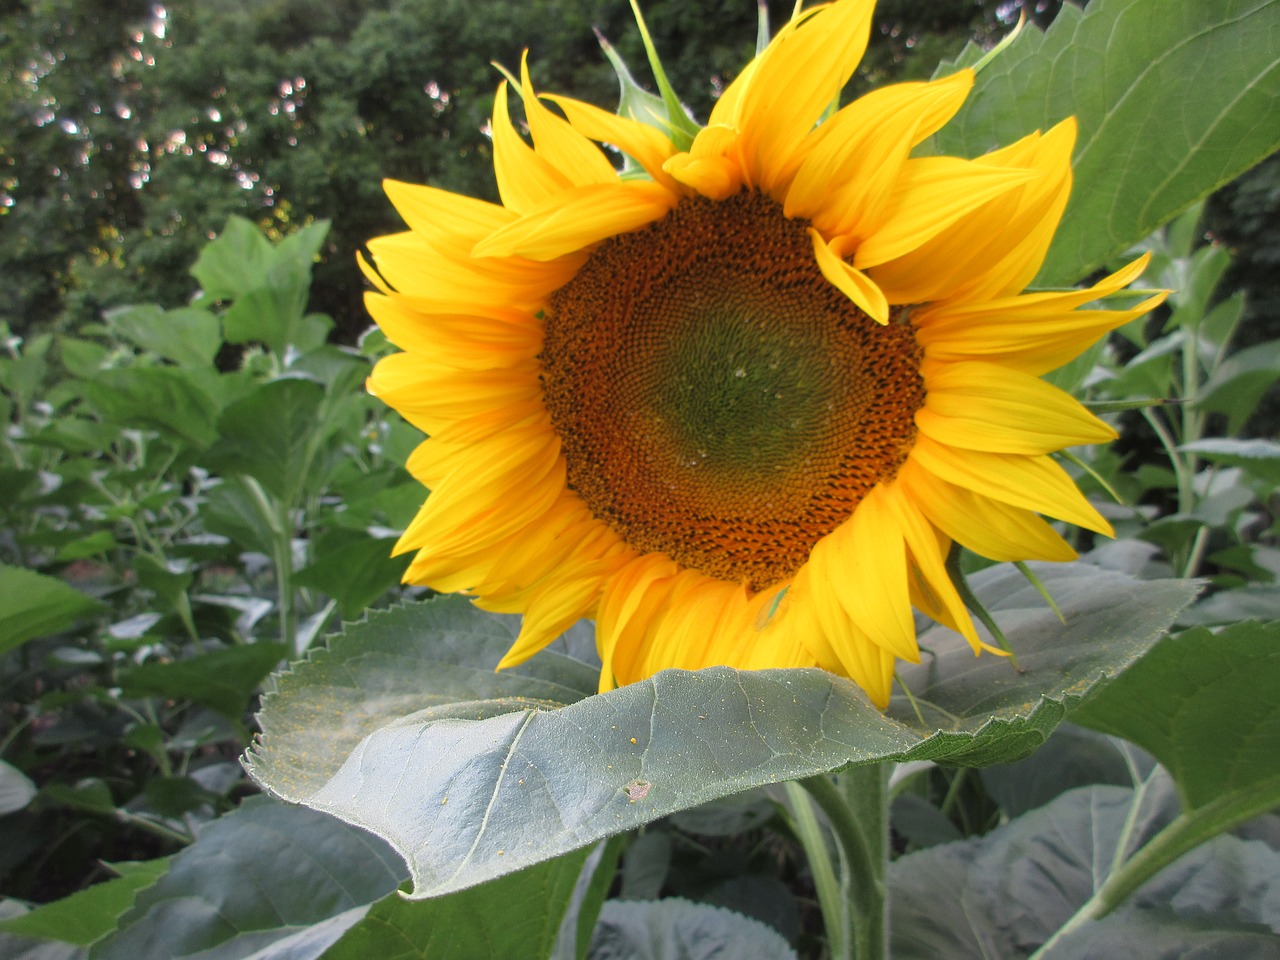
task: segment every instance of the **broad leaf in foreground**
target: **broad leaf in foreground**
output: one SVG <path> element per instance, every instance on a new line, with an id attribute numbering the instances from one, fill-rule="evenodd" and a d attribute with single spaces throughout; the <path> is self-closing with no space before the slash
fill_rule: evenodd
<path id="1" fill-rule="evenodd" d="M 324 960 L 433 960 L 438 957 L 453 960 L 543 960 L 550 957 L 589 850 L 584 849 L 500 878 L 486 885 L 428 901 L 409 901 L 395 893 L 372 906 L 366 915 L 324 954 Z"/>
<path id="2" fill-rule="evenodd" d="M 133 906 L 135 898 L 140 891 L 156 883 L 168 868 L 168 857 L 149 861 L 127 862 L 111 865 L 118 877 L 88 887 L 62 899 L 38 906 L 27 913 L 0 921 L 0 931 L 86 946 L 114 932 L 119 917 Z"/>
<path id="3" fill-rule="evenodd" d="M 1280 60 L 1280 6 L 1269 0 L 1094 0 L 1085 11 L 1066 3 L 1047 32 L 1028 30 L 981 72 L 963 110 L 935 137 L 940 152 L 974 157 L 1074 115 L 1080 124 L 1074 160 L 1075 182 L 1072 197 L 1040 275 L 1042 284 L 1072 283 L 1136 243 L 1191 204 L 1268 156 L 1280 145 Z"/>
<path id="4" fill-rule="evenodd" d="M 206 827 L 195 842 L 171 859 L 169 871 L 154 885 L 140 893 L 133 909 L 122 916 L 118 931 L 92 947 L 92 960 L 133 960 L 156 957 L 175 959 L 198 955 L 203 960 L 240 960 L 321 922 L 373 902 L 394 891 L 404 878 L 403 864 L 379 839 L 309 810 L 287 807 L 256 797 Z"/>
<path id="5" fill-rule="evenodd" d="M 1018 662 L 997 656 L 976 656 L 958 634 L 938 626 L 920 634 L 921 663 L 901 666 L 898 677 L 912 695 L 895 697 L 888 713 L 928 739 L 911 757 L 977 766 L 1014 761 L 1036 749 L 1099 677 L 1119 671 L 1146 652 L 1199 589 L 1191 581 L 1143 581 L 1107 573 L 1088 565 L 1031 565 L 1062 613 L 1061 620 L 1017 569 L 1004 564 L 981 572 L 970 580 L 1005 634 Z"/>
<path id="6" fill-rule="evenodd" d="M 460 600 L 439 600 L 374 616 L 334 639 L 331 647 L 279 676 L 259 718 L 264 734 L 245 759 L 252 776 L 277 796 L 334 814 L 386 839 L 409 860 L 416 897 L 439 895 L 474 885 L 691 807 L 754 787 L 885 759 L 991 762 L 1019 757 L 1043 740 L 1071 704 L 1142 654 L 1194 595 L 1195 586 L 1181 581 L 1137 581 L 1084 567 L 1042 568 L 1039 572 L 1067 616 L 1063 626 L 1035 593 L 997 569 L 972 579 L 1022 655 L 1023 674 L 1001 657 L 974 658 L 961 639 L 940 629 L 925 634 L 934 655 L 916 682 L 937 727 L 880 714 L 852 682 L 815 669 L 673 671 L 593 697 L 594 672 L 560 653 L 541 654 L 516 671 L 492 672 L 515 631 L 514 621 L 478 612 Z"/>
<path id="7" fill-rule="evenodd" d="M 1049 939 L 1093 894 L 1115 858 L 1116 846 L 1128 825 L 1131 844 L 1145 842 L 1175 817 L 1177 805 L 1168 781 L 1152 790 L 1129 822 L 1135 791 L 1114 785 L 1078 788 L 982 837 L 910 854 L 890 865 L 890 882 L 893 956 L 899 960 L 984 960 L 989 957 L 1024 957 Z M 1263 843 L 1222 835 L 1182 858 L 1141 888 L 1129 902 L 1106 920 L 1105 937 L 1091 945 L 1108 944 L 1114 949 L 1080 952 L 1073 936 L 1062 939 L 1048 957 L 1121 956 L 1185 956 L 1162 952 L 1181 938 L 1184 950 L 1192 944 L 1241 951 L 1204 954 L 1254 959 L 1273 956 L 1280 937 L 1280 854 Z M 1080 929 L 1087 939 L 1099 934 L 1087 925 Z M 1151 953 L 1142 945 L 1150 937 Z"/>
<path id="8" fill-rule="evenodd" d="M 1137 743 L 1152 753 L 1174 776 L 1187 809 L 1201 808 L 1228 793 L 1259 790 L 1280 802 L 1280 649 L 1280 621 L 1265 624 L 1242 621 L 1215 634 L 1202 627 L 1163 640 L 1127 672 L 1081 707 L 1074 719 L 1084 725 Z"/>

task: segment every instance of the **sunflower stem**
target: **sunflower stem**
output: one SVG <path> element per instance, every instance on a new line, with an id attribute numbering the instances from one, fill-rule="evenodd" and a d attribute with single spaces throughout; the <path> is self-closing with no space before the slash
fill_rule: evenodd
<path id="1" fill-rule="evenodd" d="M 1131 857 L 1112 869 L 1091 898 L 1028 959 L 1035 960 L 1045 956 L 1061 941 L 1089 923 L 1104 918 L 1155 875 L 1190 851 L 1217 835 L 1273 808 L 1280 778 L 1272 778 L 1255 786 L 1227 793 L 1194 810 L 1185 811 L 1153 837 Z M 1140 803 L 1140 794 L 1135 794 L 1134 804 Z"/>
<path id="2" fill-rule="evenodd" d="M 787 799 L 786 808 L 792 829 L 806 854 L 823 918 L 830 960 L 852 960 L 849 932 L 847 870 L 838 870 L 839 858 L 833 858 L 827 835 L 823 830 L 814 810 L 815 801 L 801 784 L 791 781 L 783 784 Z"/>
<path id="3" fill-rule="evenodd" d="M 884 960 L 888 956 L 887 893 L 886 879 L 889 847 L 888 826 L 888 763 L 878 762 L 855 767 L 838 775 L 834 781 L 824 776 L 810 778 L 801 782 L 827 816 L 841 849 L 848 872 L 848 917 L 852 925 L 851 935 L 852 955 L 857 960 Z"/>

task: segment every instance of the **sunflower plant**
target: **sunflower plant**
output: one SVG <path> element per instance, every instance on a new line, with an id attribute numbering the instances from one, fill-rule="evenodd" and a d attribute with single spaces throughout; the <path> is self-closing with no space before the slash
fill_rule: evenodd
<path id="1" fill-rule="evenodd" d="M 1085 448 L 1117 439 L 1116 412 L 1160 400 L 1112 391 L 1092 405 L 1051 380 L 1116 329 L 1134 330 L 1170 295 L 1147 253 L 1125 252 L 1215 186 L 1275 150 L 1273 62 L 1249 37 L 1277 29 L 1276 4 L 1095 0 L 1086 13 L 1067 7 L 1048 34 L 1030 30 L 988 56 L 970 50 L 927 81 L 895 84 L 841 100 L 873 32 L 871 0 L 843 0 L 797 10 L 724 90 L 703 125 L 687 115 L 636 10 L 657 93 L 643 90 L 611 49 L 624 94 L 618 112 L 539 89 L 528 57 L 499 85 L 490 123 L 499 204 L 399 181 L 386 187 L 408 230 L 369 242 L 370 313 L 398 351 L 377 363 L 368 388 L 426 435 L 407 468 L 431 493 L 396 548 L 413 556 L 405 580 L 444 596 L 372 615 L 275 680 L 247 766 L 267 791 L 378 834 L 408 861 L 412 898 L 363 919 L 343 943 L 374 950 L 379 924 L 407 931 L 511 899 L 538 955 L 583 956 L 628 836 L 654 822 L 755 790 L 805 850 L 831 957 L 885 957 L 891 936 L 901 956 L 970 956 L 959 932 L 923 918 L 946 893 L 936 877 L 983 884 L 974 863 L 1019 857 L 1012 832 L 955 858 L 890 861 L 889 803 L 918 764 L 976 769 L 1028 756 L 1067 717 L 1146 747 L 1168 773 L 1125 751 L 1137 788 L 1097 798 L 1103 878 L 1054 922 L 1014 920 L 985 900 L 980 945 L 1016 938 L 1018 955 L 1068 956 L 1139 927 L 1099 927 L 1136 891 L 1190 849 L 1277 804 L 1280 776 L 1273 754 L 1217 777 L 1187 751 L 1178 724 L 1225 731 L 1181 676 L 1199 673 L 1224 687 L 1275 674 L 1275 626 L 1243 624 L 1217 637 L 1202 629 L 1161 640 L 1201 587 L 1189 578 L 1139 579 L 1078 558 L 1111 537 L 1124 510 L 1080 493 L 1107 484 Z M 621 957 L 637 924 L 682 924 L 673 911 L 642 916 L 609 907 L 592 955 Z M 1278 722 L 1264 694 L 1233 728 L 1245 745 Z M 1148 808 L 1162 789 L 1179 812 L 1160 818 Z"/>

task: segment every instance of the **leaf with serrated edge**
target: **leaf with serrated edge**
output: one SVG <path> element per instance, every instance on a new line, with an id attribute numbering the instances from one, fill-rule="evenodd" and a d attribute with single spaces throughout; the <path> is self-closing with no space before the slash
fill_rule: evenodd
<path id="1" fill-rule="evenodd" d="M 957 716 L 945 729 L 927 731 L 878 712 L 852 682 L 815 669 L 743 671 L 720 667 L 694 672 L 672 670 L 605 694 L 587 697 L 587 668 L 560 654 L 540 655 L 517 671 L 492 672 L 515 630 L 512 619 L 484 614 L 456 599 L 400 608 L 348 627 L 330 648 L 279 676 L 259 718 L 264 733 L 245 759 L 251 774 L 271 792 L 367 828 L 392 843 L 409 860 L 417 898 L 462 889 L 696 805 L 753 787 L 888 758 L 987 763 L 1021 756 L 1040 743 L 1073 702 L 1144 653 L 1196 591 L 1183 581 L 1137 581 L 1093 568 L 1045 566 L 1037 571 L 1068 617 L 1064 627 L 1015 572 L 988 570 L 972 578 L 1029 668 L 1019 675 L 1001 658 L 953 657 L 949 649 L 964 642 L 939 628 L 924 635 L 934 654 L 920 690 L 933 707 Z M 975 696 L 975 681 L 996 686 L 988 698 Z"/>
<path id="2" fill-rule="evenodd" d="M 27 913 L 0 921 L 0 931 L 86 946 L 104 937 L 115 930 L 119 917 L 131 908 L 138 892 L 155 884 L 168 868 L 168 857 L 150 861 L 128 862 L 115 865 L 118 877 L 82 889 L 62 899 L 41 905 Z"/>
<path id="3" fill-rule="evenodd" d="M 1046 33 L 1025 29 L 1015 42 L 980 73 L 964 109 L 935 138 L 940 152 L 974 157 L 1074 115 L 1080 124 L 1074 159 L 1075 182 L 1070 203 L 1038 280 L 1045 284 L 1072 283 L 1137 242 L 1191 204 L 1266 157 L 1280 145 L 1280 63 L 1274 54 L 1280 43 L 1280 6 L 1269 0 L 1094 0 L 1084 12 L 1067 3 Z"/>

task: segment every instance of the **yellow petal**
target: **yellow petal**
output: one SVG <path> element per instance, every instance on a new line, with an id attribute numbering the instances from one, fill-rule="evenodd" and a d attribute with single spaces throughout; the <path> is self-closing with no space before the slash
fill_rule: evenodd
<path id="1" fill-rule="evenodd" d="M 664 609 L 644 640 L 643 658 L 638 666 L 638 673 L 648 677 L 667 667 L 694 670 L 714 665 L 723 665 L 741 668 L 746 645 L 742 635 L 732 629 L 733 609 L 741 604 L 741 590 L 737 585 L 715 580 L 696 571 L 685 569 L 673 579 Z"/>
<path id="2" fill-rule="evenodd" d="M 564 485 L 564 466 L 556 436 L 547 428 L 526 431 L 523 436 L 506 435 L 472 448 L 463 468 L 453 470 L 433 489 L 426 503 L 402 535 L 397 551 L 423 547 L 439 553 L 470 552 L 494 544 L 517 532 L 548 511 L 560 495 Z"/>
<path id="3" fill-rule="evenodd" d="M 960 108 L 972 85 L 973 71 L 964 70 L 932 83 L 900 83 L 875 90 L 843 108 L 813 133 L 814 146 L 809 150 L 786 194 L 785 215 L 808 219 L 828 236 L 847 234 L 865 238 L 881 226 L 897 180 L 913 146 L 940 128 Z"/>
<path id="4" fill-rule="evenodd" d="M 843 259 L 843 248 L 848 244 L 848 238 L 837 237 L 829 243 L 811 226 L 807 230 L 813 242 L 816 262 L 824 277 L 840 290 L 866 314 L 880 324 L 887 324 L 889 317 L 889 305 L 882 291 L 868 276 Z"/>
<path id="5" fill-rule="evenodd" d="M 901 484 L 893 483 L 884 486 L 882 494 L 907 545 L 912 574 L 918 578 L 915 585 L 918 590 L 931 598 L 940 612 L 944 612 L 953 627 L 962 634 L 976 651 L 985 646 L 978 635 L 968 611 L 946 568 L 946 547 L 940 544 L 936 530 Z"/>
<path id="6" fill-rule="evenodd" d="M 527 144 L 511 125 L 507 95 L 507 84 L 504 80 L 500 85 L 496 96 L 491 124 L 494 156 L 494 166 L 498 187 L 504 206 L 519 213 L 524 213 L 541 205 L 573 185 L 569 178 Z"/>
<path id="7" fill-rule="evenodd" d="M 677 152 L 670 139 L 654 126 L 621 116 L 569 97 L 543 94 L 544 98 L 556 103 L 565 113 L 568 120 L 579 133 L 594 140 L 612 145 L 635 160 L 653 179 L 674 190 L 674 183 L 663 170 L 663 163 Z"/>
<path id="8" fill-rule="evenodd" d="M 402 300 L 368 292 L 365 298 L 366 308 L 388 339 L 403 350 L 435 355 L 444 362 L 462 369 L 482 369 L 509 366 L 533 357 L 540 351 L 543 338 L 542 327 L 531 315 L 508 310 L 509 317 L 427 314 L 414 310 Z"/>
<path id="9" fill-rule="evenodd" d="M 371 239 L 368 246 L 380 276 L 413 306 L 426 312 L 434 312 L 432 304 L 439 304 L 442 312 L 466 312 L 467 308 L 457 309 L 460 303 L 477 310 L 524 308 L 536 311 L 550 294 L 573 278 L 587 255 L 546 263 L 512 258 L 493 260 L 475 258 L 460 252 L 457 258 L 440 254 L 414 233 L 401 233 Z"/>
<path id="10" fill-rule="evenodd" d="M 697 134 L 689 152 L 674 154 L 665 161 L 662 170 L 681 184 L 712 200 L 724 200 L 739 190 L 742 184 L 741 166 L 731 154 L 736 147 L 737 133 L 732 127 L 711 123 Z"/>
<path id="11" fill-rule="evenodd" d="M 1070 292 L 1029 294 L 980 303 L 961 302 L 920 309 L 912 314 L 918 340 L 931 358 L 938 360 L 966 360 L 998 357 L 1001 365 L 1039 376 L 1068 362 L 1106 333 L 1150 311 L 1168 296 L 1163 291 L 1125 310 L 1097 311 L 1076 311 L 1075 306 L 1113 294 L 1141 274 L 1150 256 L 1145 256 L 1088 289 Z"/>
<path id="12" fill-rule="evenodd" d="M 367 381 L 367 390 L 401 413 L 405 418 L 428 434 L 433 434 L 457 420 L 540 400 L 541 386 L 537 378 L 537 366 L 531 363 L 508 369 L 454 372 L 415 354 L 401 353 L 388 356 L 378 362 Z"/>
<path id="13" fill-rule="evenodd" d="M 908 494 L 930 521 L 950 537 L 974 552 L 993 560 L 1007 562 L 1030 560 L 1070 561 L 1076 558 L 1076 552 L 1046 522 L 1032 512 L 992 500 L 961 487 L 955 486 L 918 467 L 910 460 L 901 468 L 896 482 L 904 484 Z"/>
<path id="14" fill-rule="evenodd" d="M 982 157 L 981 164 L 1019 170 L 1037 170 L 1041 176 L 988 202 L 924 244 L 891 261 L 877 265 L 869 271 L 892 303 L 918 303 L 950 299 L 962 301 L 988 300 L 1020 291 L 1034 273 L 1058 222 L 1070 188 L 1070 139 L 1074 126 L 1065 122 L 1052 130 L 1051 149 L 1042 148 L 1047 138 L 1035 133 L 1013 145 Z"/>
<path id="15" fill-rule="evenodd" d="M 383 187 L 397 211 L 414 233 L 424 236 L 431 243 L 447 247 L 457 246 L 469 252 L 470 246 L 480 239 L 516 219 L 516 213 L 501 206 L 429 186 L 411 184 L 393 180 L 383 180 Z"/>
<path id="16" fill-rule="evenodd" d="M 767 191 L 781 190 L 789 181 L 803 157 L 801 143 L 836 97 L 854 72 L 866 48 L 874 4 L 871 0 L 838 0 L 801 22 L 794 21 L 781 31 L 758 58 L 758 65 L 737 109 L 734 126 L 741 132 L 741 149 L 747 181 Z"/>
<path id="17" fill-rule="evenodd" d="M 561 118 L 555 115 L 542 104 L 533 88 L 528 67 L 528 54 L 526 49 L 521 60 L 521 92 L 526 116 L 538 155 L 546 160 L 571 183 L 576 186 L 617 182 L 617 175 L 612 165 L 596 145 Z"/>
<path id="18" fill-rule="evenodd" d="M 675 204 L 678 198 L 660 184 L 649 182 L 620 182 L 615 179 L 611 184 L 580 187 L 527 212 L 521 219 L 495 232 L 476 245 L 472 254 L 477 258 L 520 256 L 545 262 L 578 251 L 607 238 L 638 229 L 664 216 Z"/>
<path id="19" fill-rule="evenodd" d="M 642 631 L 655 609 L 667 596 L 672 580 L 679 571 L 679 565 L 661 554 L 649 554 L 633 559 L 611 578 L 602 597 L 596 622 L 597 644 L 602 661 L 601 683 L 602 691 L 616 681 L 625 684 L 644 678 L 639 664 L 643 653 L 642 646 L 632 634 Z"/>
<path id="20" fill-rule="evenodd" d="M 811 554 L 812 575 L 817 586 L 834 592 L 852 622 L 872 640 L 895 656 L 914 661 L 918 656 L 908 588 L 906 552 L 902 532 L 884 501 L 880 488 L 874 488 L 857 506 L 852 517 L 816 545 Z"/>
<path id="21" fill-rule="evenodd" d="M 973 450 L 1030 455 L 1049 453 L 1071 445 L 1106 442 L 1116 439 L 1116 431 L 1090 413 L 1069 394 L 1037 378 L 990 363 L 973 362 L 930 365 L 928 359 L 922 366 L 926 384 L 926 403 L 915 415 L 915 423 L 922 433 L 942 443 Z"/>
<path id="22" fill-rule="evenodd" d="M 557 571 L 532 595 L 525 606 L 520 635 L 498 665 L 498 670 L 521 664 L 560 636 L 578 621 L 594 613 L 605 583 L 626 559 L 619 557 L 598 559 L 577 564 L 565 571 Z"/>
<path id="23" fill-rule="evenodd" d="M 1072 187 L 1071 159 L 1077 131 L 1076 118 L 1070 117 L 1049 130 L 1033 143 L 1036 150 L 1029 163 L 1045 175 L 1015 196 L 1018 204 L 1006 214 L 1007 227 L 992 239 L 984 253 L 985 269 L 978 271 L 956 292 L 971 300 L 985 300 L 1020 292 L 1032 281 L 1039 271 L 1065 209 Z"/>
<path id="24" fill-rule="evenodd" d="M 955 223 L 994 199 L 1036 178 L 1039 174 L 1033 170 L 1011 169 L 948 157 L 930 157 L 907 161 L 895 184 L 893 193 L 886 206 L 883 225 L 859 244 L 854 260 L 855 266 L 864 269 L 892 260 L 920 247 Z"/>
<path id="25" fill-rule="evenodd" d="M 1065 471 L 1048 456 L 1027 456 L 958 449 L 923 436 L 918 438 L 910 456 L 921 467 L 955 485 L 964 487 L 989 498 L 1043 514 L 1110 536 L 1115 536 L 1111 526 L 1085 498 Z"/>

